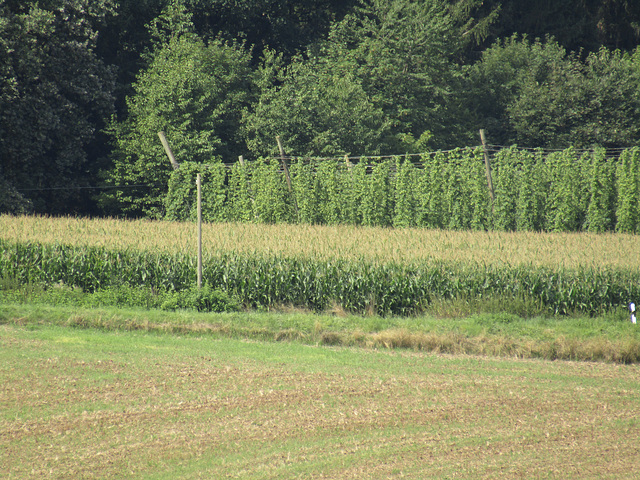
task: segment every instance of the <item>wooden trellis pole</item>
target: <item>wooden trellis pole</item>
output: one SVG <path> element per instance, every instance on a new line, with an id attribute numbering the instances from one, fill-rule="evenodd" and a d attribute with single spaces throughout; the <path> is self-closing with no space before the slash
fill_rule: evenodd
<path id="1" fill-rule="evenodd" d="M 175 158 L 169 144 L 163 131 L 159 131 L 158 135 L 166 153 L 169 159 L 174 170 L 178 169 L 179 168 L 179 164 Z"/>
<path id="2" fill-rule="evenodd" d="M 490 196 L 492 204 L 492 210 L 493 208 L 494 196 L 494 192 L 492 180 L 491 166 L 485 137 L 484 129 L 480 129 L 479 131 L 483 149 L 484 156 L 484 160 L 486 171 L 487 182 Z"/>

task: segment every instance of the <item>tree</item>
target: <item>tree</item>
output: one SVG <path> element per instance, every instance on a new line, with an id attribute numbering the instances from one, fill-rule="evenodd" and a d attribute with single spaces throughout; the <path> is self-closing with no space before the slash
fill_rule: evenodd
<path id="1" fill-rule="evenodd" d="M 468 116 L 461 104 L 462 69 L 455 63 L 463 42 L 458 32 L 463 16 L 460 9 L 455 16 L 445 3 L 433 0 L 375 0 L 368 2 L 361 1 L 354 10 L 332 26 L 327 39 L 311 46 L 304 55 L 297 56 L 281 74 L 275 74 L 270 84 L 264 86 L 258 103 L 246 122 L 249 147 L 255 152 L 261 154 L 275 153 L 273 137 L 279 134 L 286 140 L 289 151 L 298 154 L 315 155 L 395 153 L 424 151 L 431 147 L 456 145 L 468 138 Z M 278 57 L 270 53 L 262 70 L 278 72 Z"/>
<path id="2" fill-rule="evenodd" d="M 285 58 L 289 59 L 326 35 L 332 22 L 339 20 L 354 7 L 358 0 L 188 0 L 190 8 L 194 16 L 194 23 L 200 35 L 206 38 L 220 36 L 226 40 L 245 41 L 249 45 L 255 45 L 259 52 L 266 47 L 283 54 Z"/>
<path id="3" fill-rule="evenodd" d="M 633 55 L 603 50 L 589 54 L 583 62 L 576 54 L 569 53 L 553 39 L 531 41 L 525 37 L 515 36 L 495 44 L 484 52 L 481 61 L 475 65 L 470 74 L 476 101 L 477 125 L 487 129 L 495 143 L 506 144 L 516 143 L 527 146 L 562 148 L 571 146 L 589 147 L 595 144 L 606 146 L 631 146 L 640 141 L 640 71 Z"/>
<path id="4" fill-rule="evenodd" d="M 278 154 L 275 136 L 281 135 L 288 153 L 295 155 L 322 156 L 352 154 L 376 154 L 389 132 L 389 122 L 380 109 L 376 108 L 349 65 L 332 64 L 319 57 L 304 58 L 300 56 L 296 57 L 291 64 L 283 68 L 281 62 L 274 54 L 267 51 L 262 69 L 263 90 L 252 111 L 243 119 L 248 148 L 258 155 Z"/>
<path id="5" fill-rule="evenodd" d="M 582 67 L 583 78 L 582 117 L 573 130 L 574 145 L 591 145 L 595 143 L 607 147 L 637 146 L 640 141 L 640 61 L 640 48 L 635 49 L 635 55 L 618 51 L 610 51 L 603 47 L 596 52 L 590 53 Z"/>
<path id="6" fill-rule="evenodd" d="M 535 83 L 531 80 L 526 83 L 519 96 L 507 108 L 518 142 L 556 147 L 588 147 L 595 145 L 610 147 L 633 146 L 640 140 L 640 71 L 636 70 L 629 60 L 629 56 L 603 49 L 589 55 L 583 64 L 574 56 L 567 56 L 563 64 L 544 81 Z"/>
<path id="7" fill-rule="evenodd" d="M 610 49 L 633 50 L 640 42 L 640 3 L 635 0 L 558 0 L 542 2 L 534 2 L 530 0 L 482 0 L 478 15 L 486 14 L 492 10 L 499 9 L 499 17 L 490 27 L 485 37 L 489 44 L 500 38 L 507 38 L 515 34 L 526 35 L 532 38 L 544 38 L 551 35 L 561 45 L 569 51 L 597 52 L 602 46 Z"/>
<path id="8" fill-rule="evenodd" d="M 509 109 L 521 98 L 523 90 L 545 82 L 552 75 L 564 75 L 566 51 L 556 43 L 551 41 L 542 43 L 539 39 L 531 43 L 527 37 L 514 36 L 498 42 L 483 52 L 481 60 L 474 65 L 469 74 L 471 81 L 476 113 L 479 128 L 485 128 L 492 139 L 494 143 L 506 145 L 516 143 L 518 135 L 509 115 Z M 533 146 L 544 146 L 540 144 Z"/>
<path id="9" fill-rule="evenodd" d="M 148 68 L 139 75 L 134 85 L 135 94 L 127 98 L 128 116 L 123 120 L 113 119 L 109 130 L 114 142 L 113 167 L 104 173 L 108 185 L 123 186 L 123 190 L 111 190 L 102 196 L 102 203 L 107 209 L 111 205 L 127 214 L 160 217 L 164 214 L 163 202 L 171 169 L 158 138 L 158 131 L 164 131 L 177 158 L 201 163 L 211 161 L 215 158 L 234 159 L 244 150 L 238 131 L 242 112 L 249 104 L 252 79 L 249 54 L 239 45 L 216 40 L 207 44 L 194 33 L 189 16 L 181 3 L 170 4 L 163 14 L 163 22 L 153 22 L 150 27 L 159 39 Z"/>
<path id="10" fill-rule="evenodd" d="M 90 2 L 83 0 L 61 0 L 17 2 L 0 0 L 0 177 L 27 202 L 31 202 L 35 211 L 45 213 L 87 212 L 89 199 L 81 188 L 87 186 L 91 180 L 92 164 L 97 133 L 113 108 L 114 73 L 94 54 L 98 25 L 113 11 L 110 0 Z"/>
<path id="11" fill-rule="evenodd" d="M 367 95 L 392 123 L 392 137 L 387 140 L 388 153 L 396 153 L 403 147 L 408 151 L 425 150 L 428 146 L 437 147 L 458 144 L 465 129 L 464 117 L 459 110 L 456 94 L 461 83 L 461 72 L 455 61 L 462 44 L 453 15 L 445 3 L 433 0 L 419 1 L 411 0 L 373 1 L 364 2 L 342 21 L 336 24 L 321 50 L 331 64 L 350 62 Z"/>

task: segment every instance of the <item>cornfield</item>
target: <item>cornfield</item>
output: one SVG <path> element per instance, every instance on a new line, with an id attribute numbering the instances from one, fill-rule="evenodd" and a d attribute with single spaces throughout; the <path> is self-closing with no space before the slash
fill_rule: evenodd
<path id="1" fill-rule="evenodd" d="M 375 312 L 382 315 L 409 315 L 421 313 L 434 300 L 492 298 L 533 302 L 553 314 L 583 313 L 591 315 L 613 310 L 640 296 L 639 270 L 640 246 L 633 235 L 485 233 L 453 232 L 421 230 L 357 229 L 343 240 L 335 227 L 289 227 L 278 234 L 277 226 L 222 224 L 210 224 L 205 232 L 225 231 L 205 252 L 203 281 L 236 296 L 246 307 L 255 308 L 287 304 L 321 311 L 335 305 L 354 313 Z M 193 231 L 193 225 L 164 222 L 73 219 L 54 219 L 2 216 L 0 220 L 3 233 L 0 243 L 0 270 L 2 276 L 23 283 L 63 284 L 89 291 L 123 285 L 147 287 L 155 291 L 178 291 L 192 287 L 196 280 L 196 260 L 188 231 Z M 556 254 L 555 260 L 532 254 L 535 248 Z M 377 252 L 370 251 L 387 243 L 387 248 Z M 308 250 L 294 247 L 293 236 L 299 246 L 306 245 Z M 465 254 L 456 259 L 457 246 Z M 50 233 L 37 234 L 40 227 Z M 601 255 L 589 258 L 589 252 L 597 253 Z"/>
<path id="2" fill-rule="evenodd" d="M 632 269 L 640 274 L 640 237 L 631 234 L 609 233 L 554 233 L 479 231 L 414 228 L 392 228 L 337 225 L 309 225 L 238 223 L 203 223 L 203 247 L 206 254 L 213 257 L 223 254 L 233 254 L 292 257 L 309 259 L 363 261 L 379 264 L 390 263 L 402 264 L 435 262 L 519 266 L 534 266 L 575 269 Z M 132 250 L 191 255 L 196 255 L 196 228 L 193 223 L 172 221 L 130 220 L 0 215 L 0 238 L 15 243 L 39 242 L 45 244 L 60 244 L 103 247 L 109 250 Z"/>

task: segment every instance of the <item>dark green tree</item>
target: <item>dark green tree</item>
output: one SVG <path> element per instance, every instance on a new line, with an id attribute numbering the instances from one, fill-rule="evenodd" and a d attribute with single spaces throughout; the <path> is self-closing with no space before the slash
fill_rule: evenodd
<path id="1" fill-rule="evenodd" d="M 579 147 L 604 146 L 627 146 L 636 144 L 640 139 L 640 70 L 637 66 L 637 55 L 624 54 L 603 49 L 588 55 L 584 61 L 574 54 L 569 53 L 553 39 L 531 41 L 515 36 L 497 43 L 483 53 L 482 60 L 475 65 L 470 74 L 476 105 L 478 126 L 486 128 L 493 142 L 505 145 L 516 143 L 526 146 L 564 148 L 571 146 Z"/>
<path id="2" fill-rule="evenodd" d="M 244 120 L 248 148 L 256 154 L 271 155 L 279 153 L 274 137 L 281 136 L 288 154 L 310 156 L 377 153 L 389 132 L 390 125 L 381 109 L 377 108 L 363 89 L 360 79 L 354 75 L 352 65 L 333 64 L 318 57 L 305 58 L 297 56 L 289 66 L 284 67 L 281 60 L 271 52 L 267 50 L 260 74 L 262 90 L 260 97 Z"/>
<path id="3" fill-rule="evenodd" d="M 112 11 L 113 5 L 109 0 L 90 2 L 79 0 L 60 0 L 19 2 L 0 0 L 0 181 L 7 184 L 13 202 L 25 208 L 30 204 L 39 213 L 87 213 L 91 208 L 88 190 L 81 190 L 92 182 L 91 173 L 95 173 L 96 142 L 98 133 L 113 108 L 114 73 L 94 54 L 98 27 Z"/>
<path id="4" fill-rule="evenodd" d="M 288 151 L 296 155 L 377 154 L 413 153 L 425 151 L 431 146 L 457 145 L 471 140 L 470 117 L 462 102 L 464 81 L 462 68 L 456 63 L 466 38 L 460 31 L 475 32 L 468 10 L 461 8 L 454 11 L 447 3 L 434 0 L 360 1 L 352 12 L 333 25 L 325 41 L 319 41 L 308 49 L 304 55 L 297 56 L 283 71 L 277 56 L 267 52 L 263 71 L 273 73 L 271 82 L 265 82 L 259 102 L 245 121 L 250 149 L 259 154 L 276 154 L 274 136 L 281 135 L 286 141 Z"/>
<path id="5" fill-rule="evenodd" d="M 163 203 L 171 168 L 158 137 L 158 132 L 164 132 L 178 161 L 209 162 L 216 156 L 226 161 L 234 161 L 243 151 L 243 144 L 238 132 L 242 112 L 250 102 L 252 79 L 249 56 L 241 46 L 213 40 L 208 45 L 195 34 L 188 14 L 180 2 L 169 6 L 162 16 L 162 22 L 153 22 L 150 27 L 159 41 L 149 66 L 140 74 L 134 86 L 135 94 L 127 99 L 128 114 L 122 121 L 114 119 L 109 129 L 114 142 L 113 167 L 104 173 L 108 184 L 126 188 L 109 190 L 102 198 L 104 206 L 112 205 L 127 214 L 160 217 L 164 214 Z M 133 185 L 146 185 L 142 188 L 127 188 Z"/>
<path id="6" fill-rule="evenodd" d="M 307 46 L 324 37 L 328 31 L 332 22 L 339 20 L 354 7 L 358 0 L 186 0 L 194 16 L 194 23 L 199 34 L 208 37 L 214 37 L 219 35 L 228 40 L 245 41 L 250 45 L 254 45 L 260 50 L 267 47 L 283 54 L 287 59 L 304 50 Z"/>
<path id="7" fill-rule="evenodd" d="M 540 2 L 528 0 L 483 0 L 476 10 L 476 15 L 481 17 L 489 15 L 493 11 L 498 10 L 498 18 L 484 32 L 484 37 L 490 44 L 500 38 L 507 38 L 517 33 L 527 35 L 532 38 L 552 36 L 565 48 L 570 51 L 596 52 L 602 47 L 613 49 L 631 50 L 640 43 L 640 3 L 634 0 L 559 0 Z"/>
<path id="8" fill-rule="evenodd" d="M 459 145 L 466 132 L 463 112 L 459 108 L 458 95 L 461 84 L 461 70 L 455 62 L 462 45 L 456 19 L 446 3 L 433 0 L 420 1 L 410 0 L 373 0 L 364 2 L 343 20 L 335 25 L 321 51 L 331 64 L 348 63 L 359 79 L 366 94 L 392 123 L 392 137 L 387 140 L 384 153 L 397 153 L 403 149 L 408 152 L 424 151 L 427 146 Z"/>

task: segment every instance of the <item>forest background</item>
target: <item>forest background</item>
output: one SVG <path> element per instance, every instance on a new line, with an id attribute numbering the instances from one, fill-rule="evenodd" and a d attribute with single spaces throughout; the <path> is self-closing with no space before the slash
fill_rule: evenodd
<path id="1" fill-rule="evenodd" d="M 241 154 L 248 161 L 279 155 L 275 135 L 281 136 L 288 155 L 321 158 L 414 154 L 479 144 L 478 129 L 483 128 L 492 144 L 548 149 L 585 148 L 622 149 L 640 144 L 640 3 L 634 0 L 558 0 L 550 3 L 525 0 L 118 0 L 0 0 L 0 212 L 164 217 L 171 170 L 156 132 L 164 131 L 179 161 L 234 164 Z"/>

